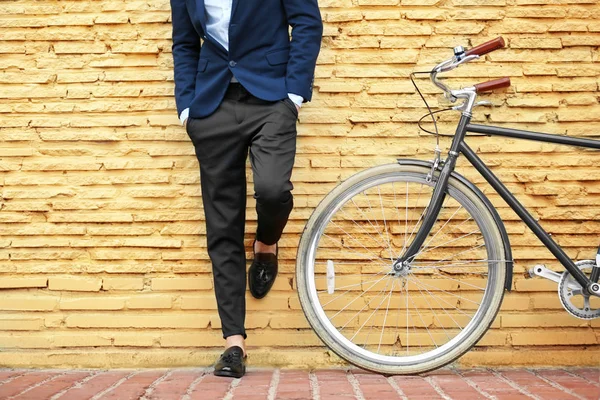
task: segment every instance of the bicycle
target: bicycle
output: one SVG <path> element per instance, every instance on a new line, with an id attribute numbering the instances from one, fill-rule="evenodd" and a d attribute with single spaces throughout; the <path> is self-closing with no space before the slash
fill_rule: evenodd
<path id="1" fill-rule="evenodd" d="M 557 282 L 559 295 L 564 308 L 575 317 L 589 319 L 600 317 L 600 283 L 600 248 L 595 260 L 572 261 L 561 248 L 465 142 L 468 132 L 600 149 L 600 141 L 596 140 L 475 124 L 470 123 L 478 94 L 509 86 L 510 78 L 502 78 L 454 90 L 442 83 L 438 75 L 505 46 L 503 38 L 499 37 L 467 51 L 459 46 L 454 49 L 454 56 L 428 71 L 431 80 L 451 103 L 460 103 L 448 109 L 462 112 L 446 158 L 442 159 L 436 125 L 437 143 L 434 160 L 398 159 L 396 163 L 373 167 L 357 173 L 338 185 L 316 206 L 303 231 L 297 251 L 296 277 L 300 303 L 309 324 L 326 346 L 343 359 L 363 369 L 386 374 L 412 374 L 426 372 L 449 364 L 469 351 L 489 329 L 500 308 L 505 291 L 511 291 L 513 260 L 509 238 L 503 222 L 490 200 L 472 183 L 455 171 L 457 159 L 461 153 L 562 264 L 566 272 L 556 273 L 539 264 L 529 271 L 531 276 L 540 276 Z M 422 96 L 434 122 L 433 113 Z"/>

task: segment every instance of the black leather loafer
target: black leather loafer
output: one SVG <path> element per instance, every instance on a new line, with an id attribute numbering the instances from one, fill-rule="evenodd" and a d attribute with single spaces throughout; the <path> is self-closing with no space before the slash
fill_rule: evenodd
<path id="1" fill-rule="evenodd" d="M 249 289 L 253 297 L 260 299 L 266 296 L 266 295 L 272 287 L 276 278 L 278 271 L 278 245 L 277 247 L 276 254 L 270 253 L 254 253 L 254 259 L 249 269 L 248 278 Z M 253 252 L 254 250 L 254 242 L 253 244 Z"/>
<path id="2" fill-rule="evenodd" d="M 242 348 L 238 346 L 232 346 L 224 351 L 215 365 L 214 370 L 214 375 L 218 376 L 238 378 L 242 377 L 245 373 L 246 367 L 246 356 L 245 356 Z"/>

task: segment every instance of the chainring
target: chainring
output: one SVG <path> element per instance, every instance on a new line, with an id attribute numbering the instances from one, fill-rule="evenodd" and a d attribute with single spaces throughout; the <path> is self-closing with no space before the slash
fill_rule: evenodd
<path id="1" fill-rule="evenodd" d="M 562 275 L 558 285 L 558 293 L 562 306 L 572 315 L 578 318 L 588 320 L 594 319 L 600 317 L 600 306 L 594 309 L 590 304 L 590 300 L 590 295 L 584 295 L 581 286 L 569 272 L 565 271 Z M 582 260 L 575 262 L 575 265 L 582 271 L 591 270 L 597 266 L 595 260 Z M 580 298 L 584 299 L 582 306 L 573 302 L 577 299 L 577 303 L 581 303 Z M 591 296 L 595 299 L 597 299 L 595 296 Z"/>

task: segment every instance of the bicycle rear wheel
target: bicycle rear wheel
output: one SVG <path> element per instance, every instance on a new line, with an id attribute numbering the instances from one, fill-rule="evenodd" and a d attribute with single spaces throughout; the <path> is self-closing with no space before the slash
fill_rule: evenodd
<path id="1" fill-rule="evenodd" d="M 315 210 L 307 223 L 299 244 L 296 273 L 300 303 L 310 325 L 325 344 L 343 359 L 364 369 L 389 374 L 413 374 L 435 369 L 452 362 L 473 347 L 490 327 L 501 305 L 506 274 L 505 255 L 501 233 L 493 216 L 479 193 L 454 178 L 450 179 L 447 195 L 437 221 L 409 268 L 394 272 L 392 265 L 414 238 L 432 194 L 435 181 L 427 182 L 428 167 L 391 164 L 369 169 L 352 176 L 327 195 Z"/>

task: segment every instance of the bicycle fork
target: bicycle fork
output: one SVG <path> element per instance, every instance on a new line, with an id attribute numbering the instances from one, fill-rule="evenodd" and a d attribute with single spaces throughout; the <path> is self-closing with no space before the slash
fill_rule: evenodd
<path id="1" fill-rule="evenodd" d="M 458 125 L 448 154 L 434 187 L 434 191 L 430 201 L 425 210 L 423 221 L 416 234 L 414 239 L 407 248 L 405 252 L 397 258 L 393 264 L 394 272 L 400 272 L 406 270 L 414 258 L 419 252 L 437 219 L 445 198 L 449 180 L 451 175 L 454 170 L 459 153 L 459 146 L 466 133 L 466 126 L 470 121 L 471 117 L 470 113 L 463 113 Z M 434 171 L 432 169 L 431 173 L 432 179 Z"/>

